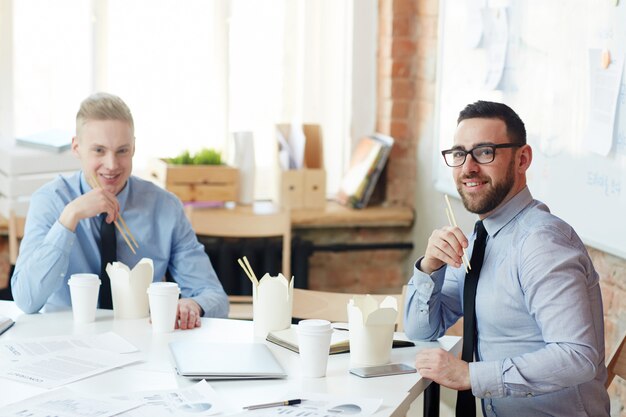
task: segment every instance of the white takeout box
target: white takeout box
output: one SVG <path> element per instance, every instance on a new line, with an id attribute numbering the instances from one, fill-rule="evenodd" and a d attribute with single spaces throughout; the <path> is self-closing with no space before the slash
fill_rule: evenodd
<path id="1" fill-rule="evenodd" d="M 396 320 L 398 312 L 397 300 L 390 296 L 385 298 L 380 304 L 370 295 L 356 296 L 349 301 L 348 307 L 350 355 L 351 365 L 374 366 L 386 364 L 390 359 Z"/>
<path id="2" fill-rule="evenodd" d="M 253 315 L 254 335 L 257 337 L 265 338 L 268 332 L 278 330 L 282 330 L 290 327 L 292 315 L 293 291 L 294 282 L 293 278 L 289 280 L 279 273 L 278 276 L 270 276 L 267 272 L 259 281 L 257 285 L 253 285 Z"/>
<path id="3" fill-rule="evenodd" d="M 132 270 L 126 265 L 120 262 L 109 263 L 106 268 L 108 274 L 111 282 L 112 301 L 115 319 L 135 319 L 149 317 L 149 302 L 147 290 L 153 280 L 154 270 L 152 259 L 146 258 L 142 258 L 135 266 Z"/>

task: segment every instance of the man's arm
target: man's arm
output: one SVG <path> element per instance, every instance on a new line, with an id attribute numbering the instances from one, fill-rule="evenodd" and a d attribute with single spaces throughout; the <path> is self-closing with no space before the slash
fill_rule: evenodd
<path id="1" fill-rule="evenodd" d="M 528 311 L 537 321 L 545 342 L 545 347 L 532 352 L 497 361 L 478 361 L 469 364 L 440 349 L 419 351 L 416 360 L 416 367 L 423 376 L 448 387 L 461 390 L 471 388 L 474 395 L 481 398 L 516 397 L 528 397 L 552 392 L 589 381 L 595 377 L 597 366 L 603 366 L 602 315 L 601 301 L 597 275 L 580 241 L 553 229 L 533 234 L 525 242 L 521 242 L 516 255 L 520 258 L 520 282 L 525 295 Z"/>
<path id="2" fill-rule="evenodd" d="M 602 323 L 602 310 L 598 278 L 582 244 L 574 234 L 551 227 L 530 235 L 519 247 L 520 266 L 519 275 L 529 314 L 535 318 L 545 342 L 545 347 L 529 353 L 495 362 L 476 362 L 469 365 L 473 394 L 479 397 L 526 396 L 538 395 L 577 385 L 592 380 L 604 357 Z"/>
<path id="3" fill-rule="evenodd" d="M 459 271 L 452 268 L 443 267 L 429 275 L 419 270 L 421 259 L 416 262 L 413 275 L 408 284 L 405 302 L 404 316 L 405 332 L 411 340 L 435 340 L 444 335 L 446 330 L 455 323 L 461 317 L 462 313 L 457 277 Z"/>
<path id="4" fill-rule="evenodd" d="M 55 291 L 63 284 L 68 267 L 70 252 L 77 236 L 57 221 L 59 212 L 55 208 L 55 202 L 44 193 L 38 192 L 32 196 L 26 221 L 25 233 L 21 243 L 19 253 L 11 283 L 14 300 L 20 309 L 27 313 L 36 313 L 43 307 L 50 296 Z"/>
<path id="5" fill-rule="evenodd" d="M 70 254 L 73 245 L 76 241 L 75 229 L 81 220 L 106 212 L 111 222 L 117 215 L 119 205 L 114 195 L 104 190 L 93 190 L 65 204 L 51 187 L 36 192 L 32 195 L 27 216 L 24 237 L 20 245 L 20 251 L 11 283 L 13 295 L 16 303 L 26 313 L 35 313 L 43 307 L 50 296 L 63 285 L 71 261 Z"/>
<path id="6" fill-rule="evenodd" d="M 409 338 L 420 340 L 434 340 L 443 335 L 448 327 L 452 326 L 462 314 L 458 284 L 458 280 L 462 279 L 461 258 L 464 249 L 468 244 L 466 237 L 458 227 L 445 227 L 434 231 L 429 239 L 425 255 L 416 262 L 413 275 L 408 285 L 405 303 L 405 332 Z"/>
<path id="7" fill-rule="evenodd" d="M 177 219 L 172 244 L 168 269 L 171 275 L 181 288 L 181 300 L 179 300 L 179 320 L 188 321 L 179 323 L 181 328 L 193 328 L 201 322 L 193 316 L 197 313 L 202 313 L 206 317 L 226 318 L 228 314 L 228 299 L 205 251 L 203 246 L 198 240 L 179 202 L 179 206 L 176 211 Z M 183 299 L 190 299 L 184 302 Z"/>

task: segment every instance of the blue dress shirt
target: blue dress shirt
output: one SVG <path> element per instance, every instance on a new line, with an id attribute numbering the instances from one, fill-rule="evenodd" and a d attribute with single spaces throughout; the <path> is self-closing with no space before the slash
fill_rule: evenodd
<path id="1" fill-rule="evenodd" d="M 80 171 L 68 176 L 60 176 L 42 187 L 32 195 L 26 220 L 25 231 L 11 284 L 15 302 L 24 312 L 33 313 L 45 307 L 45 311 L 66 309 L 72 304 L 67 280 L 74 273 L 100 273 L 100 255 L 99 246 L 102 215 L 81 220 L 74 233 L 58 222 L 60 214 L 68 203 L 92 189 Z M 140 246 L 134 255 L 121 236 L 117 236 L 117 259 L 132 268 L 144 257 L 152 259 L 154 266 L 154 281 L 160 281 L 168 270 L 181 289 L 181 297 L 194 299 L 202 308 L 206 317 L 226 317 L 228 313 L 228 299 L 204 250 L 185 215 L 181 202 L 176 196 L 147 181 L 131 176 L 124 188 L 117 196 L 124 219 Z"/>
<path id="2" fill-rule="evenodd" d="M 607 374 L 605 363 L 603 315 L 599 278 L 583 244 L 572 228 L 562 220 L 552 215 L 544 204 L 533 199 L 528 188 L 524 189 L 483 221 L 488 234 L 484 263 L 481 270 L 476 296 L 477 346 L 476 361 L 469 364 L 472 393 L 483 400 L 483 411 L 487 417 L 562 416 L 609 416 L 609 399 L 604 384 Z M 429 275 L 419 271 L 419 260 L 409 283 L 405 313 L 405 331 L 410 338 L 434 340 L 439 337 L 463 315 L 464 268 L 443 267 Z M 472 249 L 475 235 L 469 240 Z"/>

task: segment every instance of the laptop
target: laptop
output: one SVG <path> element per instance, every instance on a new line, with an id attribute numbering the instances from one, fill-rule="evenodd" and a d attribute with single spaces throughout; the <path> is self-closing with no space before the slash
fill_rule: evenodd
<path id="1" fill-rule="evenodd" d="M 262 343 L 209 343 L 186 341 L 169 342 L 169 347 L 173 357 L 178 374 L 187 377 L 209 379 L 264 379 L 285 378 L 287 375 L 281 365 L 266 345 Z"/>

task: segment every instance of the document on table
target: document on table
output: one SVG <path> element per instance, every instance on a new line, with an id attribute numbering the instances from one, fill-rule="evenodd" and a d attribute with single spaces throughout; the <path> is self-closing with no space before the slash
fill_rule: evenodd
<path id="1" fill-rule="evenodd" d="M 141 405 L 143 403 L 136 401 L 127 401 L 116 399 L 107 399 L 99 396 L 97 397 L 77 393 L 67 388 L 61 388 L 61 389 L 41 394 L 7 406 L 0 409 L 0 415 L 7 417 L 48 417 L 52 416 L 59 417 L 106 417 L 113 416 Z"/>
<path id="2" fill-rule="evenodd" d="M 45 388 L 54 388 L 119 367 L 135 362 L 138 358 L 134 355 L 130 356 L 99 349 L 73 348 L 36 356 L 0 367 L 0 377 L 34 385 Z"/>
<path id="3" fill-rule="evenodd" d="M 123 413 L 119 416 L 130 417 L 166 417 L 192 414 L 195 416 L 209 416 L 223 411 L 224 407 L 223 402 L 219 400 L 216 391 L 204 380 L 201 381 L 190 387 L 184 389 L 174 390 L 148 391 L 132 393 L 128 393 L 121 395 L 114 395 L 113 398 L 124 400 L 141 401 L 143 405 Z"/>
<path id="4" fill-rule="evenodd" d="M 288 395 L 283 399 L 301 398 L 302 402 L 296 405 L 265 408 L 244 411 L 235 415 L 241 417 L 245 416 L 252 417 L 293 417 L 306 415 L 308 417 L 336 417 L 341 414 L 357 417 L 364 417 L 374 414 L 380 407 L 382 403 L 382 399 L 361 398 L 345 396 L 334 396 L 318 393 L 297 393 Z"/>
<path id="5" fill-rule="evenodd" d="M 101 349 L 117 353 L 129 353 L 136 352 L 139 350 L 124 338 L 115 333 L 110 331 L 105 333 L 95 335 L 75 336 L 57 336 L 16 340 L 11 340 L 6 342 L 0 343 L 0 359 L 11 361 L 15 361 L 27 359 L 67 349 L 80 347 L 85 348 L 94 348 Z"/>

